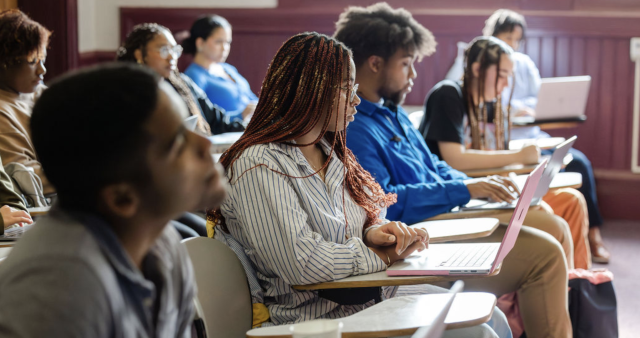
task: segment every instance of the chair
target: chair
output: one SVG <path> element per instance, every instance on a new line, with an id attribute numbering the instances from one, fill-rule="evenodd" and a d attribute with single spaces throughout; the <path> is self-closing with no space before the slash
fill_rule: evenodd
<path id="1" fill-rule="evenodd" d="M 410 112 L 412 113 L 408 114 L 409 119 L 414 127 L 415 129 L 419 129 L 421 123 L 424 116 L 424 112 L 421 110 L 417 110 L 419 111 Z"/>
<path id="2" fill-rule="evenodd" d="M 194 269 L 195 277 L 198 288 L 198 300 L 201 306 L 206 329 L 209 337 L 243 337 L 247 331 L 252 328 L 252 305 L 250 292 L 244 268 L 235 253 L 223 243 L 214 239 L 202 237 L 184 239 L 182 242 L 186 247 L 191 259 Z"/>

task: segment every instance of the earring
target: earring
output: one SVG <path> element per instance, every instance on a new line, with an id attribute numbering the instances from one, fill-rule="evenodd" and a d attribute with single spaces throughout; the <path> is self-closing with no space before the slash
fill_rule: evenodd
<path id="1" fill-rule="evenodd" d="M 138 65 L 139 64 L 143 64 L 142 60 L 138 59 L 137 60 Z"/>

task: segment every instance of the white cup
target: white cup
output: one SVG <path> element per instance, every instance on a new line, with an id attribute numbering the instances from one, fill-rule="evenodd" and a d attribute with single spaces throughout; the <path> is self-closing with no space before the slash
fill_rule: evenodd
<path id="1" fill-rule="evenodd" d="M 289 328 L 293 338 L 340 338 L 343 325 L 343 323 L 337 320 L 320 319 L 291 325 Z"/>

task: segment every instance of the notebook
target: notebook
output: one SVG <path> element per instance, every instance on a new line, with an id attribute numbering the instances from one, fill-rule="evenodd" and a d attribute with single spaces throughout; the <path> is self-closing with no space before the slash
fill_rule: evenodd
<path id="1" fill-rule="evenodd" d="M 15 227 L 7 229 L 1 229 L 0 232 L 0 242 L 6 242 L 15 241 L 19 239 L 24 233 L 26 231 L 30 229 L 33 224 L 31 225 L 25 225 L 22 227 Z"/>
<path id="2" fill-rule="evenodd" d="M 556 146 L 555 150 L 548 163 L 543 173 L 537 188 L 533 196 L 531 203 L 532 206 L 539 205 L 548 191 L 552 181 L 562 168 L 564 158 L 578 137 L 574 136 L 569 139 Z M 490 202 L 485 200 L 473 199 L 460 209 L 463 210 L 476 210 L 480 209 L 503 210 L 514 209 L 518 199 L 511 203 L 503 202 Z"/>
<path id="3" fill-rule="evenodd" d="M 431 244 L 428 249 L 421 252 L 415 252 L 403 260 L 398 261 L 388 268 L 386 272 L 388 276 L 437 275 L 485 275 L 493 273 L 500 265 L 515 244 L 518 235 L 536 189 L 547 161 L 545 160 L 534 169 L 527 179 L 513 214 L 501 243 L 469 243 Z"/>
<path id="4" fill-rule="evenodd" d="M 451 296 L 447 302 L 436 317 L 431 325 L 419 328 L 414 334 L 411 338 L 440 338 L 446 328 L 445 320 L 450 309 L 457 294 L 463 290 L 464 284 L 462 281 L 457 281 L 451 288 L 448 293 Z"/>

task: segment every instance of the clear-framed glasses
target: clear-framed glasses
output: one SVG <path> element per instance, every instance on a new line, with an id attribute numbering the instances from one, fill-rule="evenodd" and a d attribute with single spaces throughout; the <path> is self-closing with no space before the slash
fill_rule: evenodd
<path id="1" fill-rule="evenodd" d="M 182 46 L 178 45 L 173 46 L 173 47 L 165 45 L 159 48 L 158 51 L 161 57 L 161 58 L 165 59 L 169 57 L 170 54 L 174 59 L 178 59 L 182 54 L 183 50 Z"/>
<path id="2" fill-rule="evenodd" d="M 349 103 L 353 103 L 354 100 L 356 95 L 359 84 L 355 84 L 351 89 L 351 91 L 349 94 Z M 349 90 L 349 88 L 347 87 L 337 87 L 344 90 Z"/>

